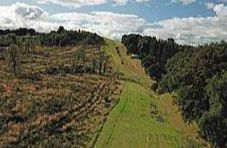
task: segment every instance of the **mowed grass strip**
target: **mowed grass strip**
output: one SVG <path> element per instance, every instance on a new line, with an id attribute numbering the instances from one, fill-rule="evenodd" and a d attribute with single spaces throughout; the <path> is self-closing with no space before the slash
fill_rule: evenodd
<path id="1" fill-rule="evenodd" d="M 187 132 L 190 132 L 188 126 L 184 122 L 178 121 L 176 126 L 173 120 L 177 119 L 182 120 L 179 113 L 175 114 L 176 112 L 176 108 L 168 98 L 167 102 L 170 107 L 167 110 L 165 103 L 165 99 L 151 91 L 147 86 L 151 81 L 149 77 L 145 74 L 138 60 L 129 59 L 131 58 L 126 55 L 126 51 L 122 45 L 118 43 L 107 41 L 107 44 L 102 48 L 106 53 L 112 56 L 113 63 L 115 64 L 115 67 L 118 72 L 122 73 L 125 79 L 122 80 L 124 85 L 120 100 L 117 106 L 113 109 L 109 115 L 95 146 L 97 148 L 137 148 L 152 147 L 156 148 L 158 147 L 163 148 L 174 147 L 178 148 L 195 146 L 193 147 L 201 147 L 194 141 L 190 141 L 187 136 L 192 136 Z M 158 115 L 157 117 L 151 115 L 151 104 L 153 104 L 157 107 Z M 120 47 L 120 55 L 118 55 L 115 48 L 116 46 Z M 173 114 L 174 114 L 178 117 L 174 117 Z M 193 134 L 196 131 L 192 131 Z M 124 61 L 122 64 L 122 59 Z M 136 82 L 130 80 L 132 79 Z"/>
<path id="2" fill-rule="evenodd" d="M 169 137 L 161 136 L 164 134 L 170 135 L 175 137 L 179 136 L 178 135 L 177 131 L 166 123 L 161 123 L 157 121 L 149 115 L 149 105 L 151 102 L 149 92 L 140 85 L 135 83 L 130 82 L 126 82 L 123 90 L 119 104 L 114 109 L 109 116 L 107 121 L 97 143 L 96 148 L 111 147 L 149 147 L 155 145 L 167 144 Z"/>

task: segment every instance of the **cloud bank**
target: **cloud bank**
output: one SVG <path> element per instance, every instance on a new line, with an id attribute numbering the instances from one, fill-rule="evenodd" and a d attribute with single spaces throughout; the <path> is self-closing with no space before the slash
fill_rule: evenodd
<path id="1" fill-rule="evenodd" d="M 194 44 L 205 43 L 215 41 L 226 40 L 227 42 L 227 31 L 226 27 L 227 23 L 227 7 L 223 4 L 214 4 L 213 3 L 212 8 L 210 4 L 207 8 L 212 10 L 216 15 L 212 17 L 198 17 L 180 18 L 176 18 L 164 20 L 154 23 L 153 24 L 153 25 L 160 26 L 162 27 L 157 28 L 149 28 L 145 29 L 144 33 L 149 35 L 151 34 L 159 36 L 161 38 L 165 38 L 172 37 L 176 39 L 178 43 L 185 44 Z"/>
<path id="2" fill-rule="evenodd" d="M 95 32 L 106 37 L 114 39 L 119 39 L 122 34 L 132 32 L 138 33 L 143 31 L 143 28 L 149 23 L 145 20 L 135 15 L 129 14 L 124 14 L 108 12 L 100 12 L 80 13 L 76 12 L 66 13 L 49 14 L 37 6 L 33 6 L 22 3 L 17 3 L 10 6 L 0 6 L 0 28 L 4 29 L 8 28 L 13 29 L 23 27 L 33 28 L 39 31 L 43 32 L 47 32 L 51 30 L 55 30 L 61 25 L 68 29 L 82 29 L 90 31 Z"/>
<path id="3" fill-rule="evenodd" d="M 81 29 L 89 31 L 95 32 L 105 37 L 113 39 L 120 39 L 123 34 L 133 33 L 137 33 L 145 35 L 158 36 L 156 37 L 165 39 L 170 37 L 175 39 L 178 43 L 183 44 L 193 44 L 204 43 L 213 41 L 217 41 L 227 39 L 227 31 L 226 27 L 227 23 L 227 7 L 223 4 L 210 4 L 206 7 L 211 10 L 215 13 L 215 16 L 209 17 L 200 17 L 178 18 L 174 18 L 151 23 L 144 19 L 136 15 L 107 12 L 100 11 L 85 13 L 72 12 L 68 13 L 64 13 L 50 14 L 39 7 L 18 2 L 18 3 L 8 6 L 0 6 L 0 29 L 6 29 L 8 28 L 13 29 L 23 27 L 33 28 L 39 31 L 43 32 L 47 32 L 51 30 L 55 30 L 61 25 L 68 29 Z M 92 0 L 95 2 L 97 0 Z"/>
<path id="4" fill-rule="evenodd" d="M 114 3 L 114 5 L 124 5 L 128 3 L 129 1 L 133 1 L 138 3 L 142 3 L 152 1 L 150 0 L 39 0 L 38 3 L 41 4 L 47 4 L 51 3 L 52 4 L 56 4 L 65 6 L 80 7 L 84 6 L 99 5 L 104 4 L 110 2 Z"/>

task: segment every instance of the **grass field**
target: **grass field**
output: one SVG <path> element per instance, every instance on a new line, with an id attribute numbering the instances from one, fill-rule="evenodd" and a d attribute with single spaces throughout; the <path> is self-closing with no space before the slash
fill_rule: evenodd
<path id="1" fill-rule="evenodd" d="M 139 147 L 137 148 L 152 147 L 180 147 L 178 148 L 187 147 L 205 147 L 204 142 L 198 136 L 197 132 L 198 128 L 193 124 L 189 126 L 183 121 L 175 105 L 173 105 L 171 95 L 167 94 L 160 96 L 151 91 L 148 86 L 151 82 L 150 78 L 145 74 L 138 60 L 132 59 L 125 54 L 126 52 L 125 48 L 119 43 L 115 43 L 107 40 L 107 44 L 102 48 L 106 53 L 112 56 L 112 59 L 118 72 L 122 73 L 123 91 L 120 97 L 120 101 L 116 107 L 112 111 L 109 115 L 107 120 L 99 137 L 95 147 L 100 148 L 107 148 L 111 147 L 118 148 Z M 120 54 L 117 53 L 115 49 L 116 46 L 120 47 Z"/>

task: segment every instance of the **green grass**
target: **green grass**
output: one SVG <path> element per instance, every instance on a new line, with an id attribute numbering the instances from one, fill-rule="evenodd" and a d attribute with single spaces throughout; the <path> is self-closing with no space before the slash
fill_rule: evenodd
<path id="1" fill-rule="evenodd" d="M 101 49 L 103 50 L 107 53 L 106 54 L 111 56 L 112 62 L 114 65 L 115 71 L 117 71 L 119 73 L 123 74 L 123 78 L 126 79 L 134 81 L 138 83 L 140 83 L 147 86 L 149 81 L 151 81 L 150 79 L 145 73 L 139 61 L 140 60 L 133 60 L 129 57 L 131 56 L 126 55 L 126 50 L 124 46 L 120 43 L 118 42 L 114 42 L 110 40 L 106 40 L 106 45 Z M 115 49 L 117 47 L 119 47 L 121 56 L 118 55 Z M 123 60 L 124 64 L 122 64 L 122 62 Z"/>
<path id="2" fill-rule="evenodd" d="M 104 146 L 111 147 L 149 147 L 153 145 L 159 145 L 163 142 L 154 140 L 154 137 L 160 140 L 163 138 L 163 141 L 168 142 L 174 142 L 180 145 L 179 142 L 175 140 L 179 136 L 176 130 L 171 127 L 168 123 L 164 123 L 158 122 L 155 118 L 151 118 L 151 116 L 149 113 L 149 109 L 151 101 L 150 96 L 151 95 L 149 91 L 145 89 L 140 85 L 135 83 L 130 82 L 126 82 L 124 88 L 119 104 L 112 112 L 108 119 L 106 125 L 105 123 L 104 129 L 97 144 L 97 147 L 106 147 Z M 175 137 L 174 141 L 170 138 Z"/>
<path id="3" fill-rule="evenodd" d="M 116 107 L 111 111 L 95 146 L 95 147 L 100 148 L 106 148 L 110 147 L 117 148 L 131 148 L 136 147 L 140 148 L 149 147 L 193 147 L 191 146 L 200 147 L 197 141 L 193 140 L 197 135 L 195 126 L 190 127 L 185 124 L 182 119 L 179 113 L 177 113 L 177 109 L 172 103 L 170 95 L 158 96 L 147 87 L 147 84 L 152 83 L 148 76 L 147 77 L 140 65 L 139 61 L 130 59 L 129 57 L 125 55 L 125 49 L 121 44 L 112 42 L 107 39 L 107 44 L 102 48 L 106 53 L 112 56 L 113 64 L 114 62 L 117 71 L 123 74 L 125 79 L 122 80 L 123 84 L 123 91 L 120 97 L 120 101 Z M 151 104 L 157 107 L 155 115 L 151 115 Z M 121 57 L 116 52 L 114 47 L 119 46 L 121 50 Z M 125 60 L 124 64 L 121 63 L 121 59 Z M 129 81 L 132 77 L 135 81 Z M 166 105 L 165 102 L 165 97 L 166 99 Z"/>

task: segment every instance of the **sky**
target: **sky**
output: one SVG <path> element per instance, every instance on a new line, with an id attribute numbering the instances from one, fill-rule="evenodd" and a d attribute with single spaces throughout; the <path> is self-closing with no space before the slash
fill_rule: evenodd
<path id="1" fill-rule="evenodd" d="M 48 32 L 51 30 L 56 30 L 61 25 L 68 29 L 76 30 L 81 29 L 88 31 L 95 32 L 102 36 L 112 39 L 119 40 L 123 34 L 136 33 L 149 36 L 155 36 L 162 39 L 173 38 L 180 44 L 201 44 L 210 42 L 223 40 L 227 41 L 227 0 L 0 0 L 0 29 L 15 29 L 21 27 L 33 28 L 40 32 Z"/>

